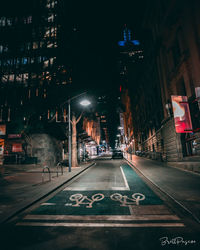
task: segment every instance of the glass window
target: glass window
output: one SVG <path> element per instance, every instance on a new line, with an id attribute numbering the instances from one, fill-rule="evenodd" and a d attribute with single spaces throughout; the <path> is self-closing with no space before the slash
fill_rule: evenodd
<path id="1" fill-rule="evenodd" d="M 9 18 L 7 20 L 7 25 L 10 26 L 12 25 L 12 20 L 13 19 Z"/>
<path id="2" fill-rule="evenodd" d="M 28 16 L 27 19 L 27 23 L 30 23 L 28 24 L 32 23 L 32 16 Z"/>
<path id="3" fill-rule="evenodd" d="M 14 77 L 15 75 L 14 74 L 10 74 L 9 77 L 9 81 L 13 82 L 14 81 Z"/>
<path id="4" fill-rule="evenodd" d="M 51 14 L 50 15 L 48 18 L 48 22 L 53 22 L 54 20 L 54 16 L 55 15 Z"/>
<path id="5" fill-rule="evenodd" d="M 38 47 L 38 43 L 37 42 L 33 42 L 33 49 L 37 49 Z"/>

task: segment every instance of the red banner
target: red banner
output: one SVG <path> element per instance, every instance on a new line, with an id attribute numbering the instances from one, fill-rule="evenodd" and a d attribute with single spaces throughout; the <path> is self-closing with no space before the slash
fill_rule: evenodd
<path id="1" fill-rule="evenodd" d="M 22 144 L 20 143 L 13 143 L 12 146 L 12 152 L 23 152 L 22 148 Z"/>
<path id="2" fill-rule="evenodd" d="M 188 101 L 187 96 L 173 96 L 175 95 L 171 96 L 172 102 L 173 111 L 175 124 L 175 128 L 177 133 L 191 133 L 192 131 L 192 125 L 190 113 Z"/>

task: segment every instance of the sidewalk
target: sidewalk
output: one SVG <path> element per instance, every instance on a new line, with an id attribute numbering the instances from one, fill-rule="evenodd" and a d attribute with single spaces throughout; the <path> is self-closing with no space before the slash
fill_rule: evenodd
<path id="1" fill-rule="evenodd" d="M 159 162 L 134 155 L 128 157 L 128 161 L 130 162 L 145 176 L 162 190 L 169 195 L 192 213 L 200 222 L 200 175 L 187 171 L 180 170 L 180 169 L 168 166 L 165 163 Z"/>
<path id="2" fill-rule="evenodd" d="M 51 171 L 51 181 L 49 181 L 49 174 L 45 170 L 44 179 L 42 183 L 42 174 L 43 168 L 38 165 L 6 165 L 0 166 L 0 223 L 2 223 L 15 214 L 20 211 L 32 204 L 41 198 L 44 197 L 71 179 L 85 170 L 89 167 L 95 163 L 93 162 L 89 162 L 83 163 L 77 168 L 72 168 L 72 172 L 68 172 L 68 167 L 63 167 L 63 175 L 61 175 L 61 169 L 59 169 L 59 174 L 57 178 L 56 167 L 50 169 Z"/>

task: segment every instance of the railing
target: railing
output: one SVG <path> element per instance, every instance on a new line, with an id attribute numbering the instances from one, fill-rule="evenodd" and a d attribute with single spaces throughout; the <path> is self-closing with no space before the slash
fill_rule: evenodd
<path id="1" fill-rule="evenodd" d="M 44 182 L 44 178 L 45 170 L 46 168 L 47 170 L 49 171 L 45 173 L 49 173 L 49 181 L 51 181 L 51 175 L 50 168 L 48 166 L 44 166 L 43 168 L 42 177 L 42 182 Z"/>
<path id="2" fill-rule="evenodd" d="M 57 167 L 56 165 L 57 171 L 57 176 L 58 178 L 59 168 L 60 166 L 61 171 L 61 175 L 63 175 L 63 166 L 61 162 L 58 162 Z"/>

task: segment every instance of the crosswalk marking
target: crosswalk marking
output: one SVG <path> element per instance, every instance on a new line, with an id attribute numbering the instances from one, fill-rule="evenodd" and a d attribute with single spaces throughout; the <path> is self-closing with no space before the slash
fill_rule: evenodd
<path id="1" fill-rule="evenodd" d="M 129 227 L 127 228 L 132 227 L 182 227 L 186 226 L 182 223 L 168 223 L 170 222 L 164 223 L 140 223 L 142 224 L 136 223 L 125 223 L 127 224 L 121 223 L 68 223 L 62 222 L 56 223 L 52 223 L 30 222 L 20 222 L 15 225 L 20 226 L 31 226 L 56 227 L 60 226 L 61 227 Z"/>
<path id="2" fill-rule="evenodd" d="M 29 214 L 24 217 L 24 220 L 90 220 L 115 221 L 139 221 L 158 220 L 180 220 L 180 218 L 178 216 L 174 215 L 148 215 L 143 216 L 123 215 L 121 216 L 117 215 L 89 215 L 91 216 L 85 215 L 80 216 L 68 215 L 37 215 Z"/>

